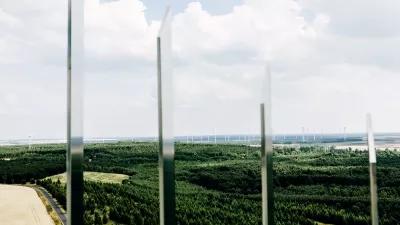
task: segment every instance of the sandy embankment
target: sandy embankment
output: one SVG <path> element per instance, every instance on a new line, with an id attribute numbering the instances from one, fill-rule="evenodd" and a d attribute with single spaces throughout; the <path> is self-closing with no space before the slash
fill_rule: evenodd
<path id="1" fill-rule="evenodd" d="M 10 185 L 0 185 L 0 223 L 10 225 L 54 225 L 53 221 L 48 214 L 45 207 L 35 191 L 33 189 L 26 187 Z"/>

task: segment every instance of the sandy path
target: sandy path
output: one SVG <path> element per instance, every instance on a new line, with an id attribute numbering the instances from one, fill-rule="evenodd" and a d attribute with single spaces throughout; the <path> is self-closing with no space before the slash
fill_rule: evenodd
<path id="1" fill-rule="evenodd" d="M 0 185 L 0 223 L 10 225 L 54 225 L 53 221 L 48 214 L 45 207 L 38 196 L 36 192 L 32 189 L 27 187 L 8 185 Z"/>

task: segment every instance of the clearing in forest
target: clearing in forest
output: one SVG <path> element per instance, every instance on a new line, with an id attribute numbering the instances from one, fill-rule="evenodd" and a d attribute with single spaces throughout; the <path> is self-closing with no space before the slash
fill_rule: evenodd
<path id="1" fill-rule="evenodd" d="M 129 179 L 129 176 L 124 174 L 111 173 L 93 172 L 84 172 L 84 178 L 86 181 L 99 182 L 104 183 L 108 183 L 121 184 L 123 180 L 125 180 Z M 45 179 L 49 178 L 53 181 L 61 180 L 59 181 L 62 183 L 66 183 L 66 175 L 67 174 L 64 173 L 60 174 L 48 177 Z"/>
<path id="2" fill-rule="evenodd" d="M 45 207 L 36 192 L 36 191 L 31 188 L 27 187 L 11 185 L 0 185 L 0 218 L 1 224 L 14 225 L 26 224 L 33 225 L 52 225 L 54 224 L 52 220 L 48 214 Z"/>

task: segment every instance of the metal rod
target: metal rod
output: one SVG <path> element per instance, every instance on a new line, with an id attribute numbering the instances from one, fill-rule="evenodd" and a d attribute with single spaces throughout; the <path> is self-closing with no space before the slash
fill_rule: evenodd
<path id="1" fill-rule="evenodd" d="M 84 48 L 83 44 L 84 8 L 84 4 L 83 0 L 69 0 L 68 5 L 68 35 L 67 70 L 67 153 L 66 157 L 67 177 L 67 225 L 78 225 L 83 224 L 83 157 L 83 148 L 82 101 L 83 55 Z"/>
<path id="2" fill-rule="evenodd" d="M 175 169 L 174 158 L 175 152 L 174 145 L 173 122 L 173 106 L 172 57 L 171 53 L 172 49 L 171 32 L 171 12 L 168 7 L 157 39 L 158 83 L 158 109 L 159 131 L 159 186 L 160 208 L 160 225 L 176 225 L 175 210 Z"/>
<path id="3" fill-rule="evenodd" d="M 262 221 L 263 225 L 270 225 L 274 224 L 274 213 L 273 184 L 273 148 L 272 144 L 271 109 L 271 80 L 269 67 L 267 65 L 265 81 L 263 88 L 263 102 L 260 106 L 261 122 L 261 159 L 262 193 Z"/>
<path id="4" fill-rule="evenodd" d="M 262 217 L 263 225 L 273 225 L 273 188 L 272 157 L 272 142 L 266 133 L 266 126 L 265 105 L 261 104 L 260 108 L 261 114 L 261 148 L 262 178 L 262 213 L 263 211 Z"/>
<path id="5" fill-rule="evenodd" d="M 378 214 L 378 200 L 377 187 L 376 160 L 376 153 L 374 139 L 374 135 L 372 127 L 372 121 L 371 114 L 367 114 L 367 124 L 368 140 L 369 158 L 369 162 L 370 184 L 371 206 L 371 224 L 374 225 L 378 225 L 379 221 Z"/>

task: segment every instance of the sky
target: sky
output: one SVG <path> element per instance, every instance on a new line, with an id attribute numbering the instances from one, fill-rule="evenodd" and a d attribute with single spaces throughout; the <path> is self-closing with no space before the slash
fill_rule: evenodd
<path id="1" fill-rule="evenodd" d="M 371 1 L 353 0 L 324 1 L 320 0 L 206 0 L 202 1 L 180 0 L 85 0 L 85 48 L 84 131 L 85 137 L 157 136 L 157 98 L 156 39 L 166 5 L 171 4 L 173 15 L 174 115 L 174 129 L 176 135 L 222 134 L 259 134 L 259 105 L 262 95 L 262 82 L 265 76 L 265 66 L 269 65 L 272 77 L 272 127 L 275 134 L 302 132 L 302 126 L 309 133 L 342 133 L 345 126 L 348 132 L 366 132 L 366 113 L 371 112 L 376 132 L 399 132 L 400 98 L 400 66 L 399 62 L 400 34 L 400 2 L 396 0 Z M 1 0 L 0 8 L 0 139 L 33 138 L 66 138 L 66 81 L 67 1 Z"/>

